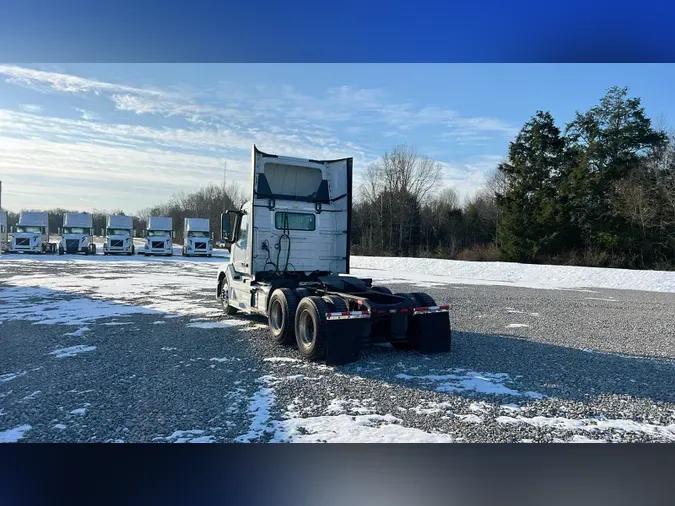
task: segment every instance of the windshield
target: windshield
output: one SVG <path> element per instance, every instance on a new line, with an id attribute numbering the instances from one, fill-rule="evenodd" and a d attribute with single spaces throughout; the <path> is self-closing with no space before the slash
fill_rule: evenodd
<path id="1" fill-rule="evenodd" d="M 208 238 L 209 236 L 209 232 L 195 231 L 192 231 L 188 232 L 188 237 L 199 237 Z"/>
<path id="2" fill-rule="evenodd" d="M 16 230 L 17 233 L 34 233 L 41 234 L 43 233 L 44 227 L 36 226 L 25 226 L 17 225 Z"/>
<path id="3" fill-rule="evenodd" d="M 114 229 L 110 228 L 106 230 L 106 235 L 130 235 L 131 230 L 127 229 Z"/>
<path id="4" fill-rule="evenodd" d="M 64 227 L 63 229 L 63 233 L 66 234 L 79 234 L 90 235 L 90 230 L 89 228 L 81 227 Z"/>
<path id="5" fill-rule="evenodd" d="M 147 236 L 166 236 L 170 235 L 170 232 L 169 231 L 159 230 L 148 230 L 147 232 Z"/>

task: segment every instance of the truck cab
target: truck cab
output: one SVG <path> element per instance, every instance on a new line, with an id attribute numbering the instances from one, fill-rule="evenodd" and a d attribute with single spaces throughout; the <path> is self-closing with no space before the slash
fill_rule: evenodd
<path id="1" fill-rule="evenodd" d="M 184 236 L 184 243 L 182 251 L 182 256 L 202 256 L 211 257 L 213 252 L 213 235 L 210 230 L 210 223 L 208 219 L 200 218 L 185 218 L 183 234 Z"/>
<path id="2" fill-rule="evenodd" d="M 115 254 L 134 255 L 135 251 L 135 247 L 133 243 L 133 219 L 131 216 L 117 215 L 109 215 L 106 219 L 106 228 L 102 234 L 105 238 L 105 242 L 103 247 L 104 255 Z"/>
<path id="3" fill-rule="evenodd" d="M 21 212 L 18 224 L 14 227 L 12 233 L 8 236 L 9 242 L 8 253 L 55 253 L 55 244 L 49 243 L 49 220 L 47 212 Z"/>
<path id="4" fill-rule="evenodd" d="M 61 238 L 58 248 L 58 255 L 83 253 L 87 255 L 96 253 L 96 246 L 93 241 L 93 216 L 88 213 L 65 213 L 63 219 L 63 226 L 59 231 Z"/>
<path id="5" fill-rule="evenodd" d="M 148 220 L 148 226 L 145 232 L 145 237 L 146 243 L 141 253 L 144 255 L 164 255 L 169 256 L 173 255 L 173 246 L 172 242 L 174 235 L 172 221 L 172 217 L 150 217 Z"/>

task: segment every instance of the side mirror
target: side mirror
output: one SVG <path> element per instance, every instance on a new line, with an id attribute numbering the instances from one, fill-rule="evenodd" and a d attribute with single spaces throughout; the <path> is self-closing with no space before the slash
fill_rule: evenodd
<path id="1" fill-rule="evenodd" d="M 172 231 L 171 237 L 175 240 L 176 238 L 176 231 Z"/>
<path id="2" fill-rule="evenodd" d="M 237 228 L 241 215 L 240 211 L 226 211 L 221 214 L 221 240 L 226 243 L 231 244 L 236 242 L 236 235 Z"/>
<path id="3" fill-rule="evenodd" d="M 60 227 L 58 227 L 57 232 L 58 235 L 63 235 L 62 232 L 62 228 Z"/>
<path id="4" fill-rule="evenodd" d="M 10 227 L 10 229 L 11 233 L 15 233 L 16 232 L 16 228 L 17 227 L 14 226 Z"/>
<path id="5" fill-rule="evenodd" d="M 132 232 L 133 232 L 132 236 L 133 234 L 133 237 L 137 237 L 137 232 L 134 228 Z"/>
<path id="6" fill-rule="evenodd" d="M 210 237 L 211 235 L 211 239 L 212 241 L 215 240 L 215 233 L 213 232 L 211 232 Z"/>
<path id="7" fill-rule="evenodd" d="M 103 237 L 105 236 L 105 230 L 102 228 L 100 231 L 100 236 Z"/>

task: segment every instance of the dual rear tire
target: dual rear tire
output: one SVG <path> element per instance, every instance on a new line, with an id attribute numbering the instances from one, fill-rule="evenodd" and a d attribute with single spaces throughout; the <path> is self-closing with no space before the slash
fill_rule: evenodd
<path id="1" fill-rule="evenodd" d="M 270 299 L 268 314 L 268 322 L 273 341 L 277 344 L 288 345 L 296 344 L 301 355 L 308 360 L 315 361 L 324 359 L 326 354 L 326 332 L 327 328 L 326 313 L 331 312 L 340 312 L 347 311 L 347 306 L 343 299 L 336 296 L 314 297 L 309 290 L 302 288 L 295 289 L 281 288 L 274 291 Z"/>

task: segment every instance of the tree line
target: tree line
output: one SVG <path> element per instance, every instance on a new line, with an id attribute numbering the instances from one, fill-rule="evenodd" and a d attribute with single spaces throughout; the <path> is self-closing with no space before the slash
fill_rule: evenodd
<path id="1" fill-rule="evenodd" d="M 611 87 L 597 105 L 584 112 L 576 112 L 573 121 L 559 127 L 550 112 L 537 111 L 510 143 L 505 159 L 499 164 L 486 185 L 476 195 L 462 203 L 455 189 L 442 185 L 442 166 L 408 146 L 398 146 L 365 169 L 355 189 L 352 222 L 352 252 L 364 255 L 430 257 L 466 260 L 493 260 L 620 267 L 675 269 L 675 135 L 648 118 L 639 98 L 629 97 L 627 88 Z M 140 236 L 150 216 L 171 216 L 180 243 L 184 217 L 207 217 L 216 231 L 222 210 L 238 208 L 246 197 L 237 183 L 226 186 L 209 185 L 193 193 L 177 193 L 164 204 L 136 212 L 135 227 Z M 50 210 L 50 227 L 54 230 L 61 225 L 63 209 Z M 94 211 L 95 230 L 105 227 L 105 215 L 119 212 Z M 18 215 L 9 213 L 10 225 L 17 223 Z"/>
<path id="2" fill-rule="evenodd" d="M 627 88 L 612 87 L 597 105 L 584 112 L 576 112 L 574 119 L 562 128 L 557 126 L 551 112 L 537 111 L 509 145 L 508 153 L 483 190 L 461 206 L 455 192 L 447 188 L 434 192 L 441 179 L 441 167 L 410 148 L 399 147 L 368 168 L 354 210 L 354 250 L 360 254 L 422 256 L 476 260 L 498 260 L 537 263 L 554 263 L 648 269 L 672 269 L 675 265 L 675 136 L 661 125 L 657 128 L 647 116 L 639 98 L 629 97 Z"/>

